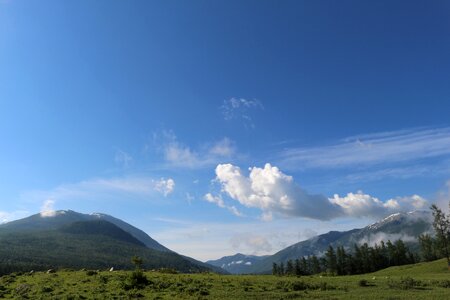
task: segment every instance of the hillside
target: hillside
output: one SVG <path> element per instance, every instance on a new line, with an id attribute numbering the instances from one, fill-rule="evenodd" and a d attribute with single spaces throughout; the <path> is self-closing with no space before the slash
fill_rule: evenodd
<path id="1" fill-rule="evenodd" d="M 211 270 L 216 272 L 227 273 L 221 269 L 178 254 L 159 244 L 144 232 L 121 220 L 104 214 L 83 214 L 68 210 L 69 211 L 57 211 L 53 216 L 43 217 L 39 213 L 23 219 L 0 225 L 0 274 L 5 274 L 16 271 L 43 270 L 51 268 L 88 268 L 101 269 L 113 267 L 121 269 L 128 269 L 132 267 L 130 258 L 135 255 L 141 256 L 144 261 L 144 267 L 149 269 L 160 268 L 172 268 L 184 272 L 195 272 Z"/>
<path id="2" fill-rule="evenodd" d="M 76 222 L 70 225 L 66 225 L 57 230 L 47 230 L 19 231 L 9 232 L 4 229 L 0 231 L 0 274 L 5 274 L 15 271 L 46 270 L 52 268 L 70 268 L 79 269 L 83 268 L 104 269 L 112 267 L 120 269 L 129 269 L 133 267 L 129 259 L 136 254 L 144 259 L 144 267 L 149 269 L 160 268 L 173 268 L 183 272 L 195 272 L 208 270 L 208 268 L 195 264 L 173 252 L 165 252 L 147 248 L 144 244 L 113 224 L 106 221 L 88 221 L 86 222 Z"/>
<path id="3" fill-rule="evenodd" d="M 104 214 L 98 213 L 88 214 L 84 214 L 69 210 L 60 210 L 55 212 L 54 216 L 48 217 L 42 217 L 41 214 L 35 214 L 31 216 L 4 224 L 0 224 L 0 229 L 7 229 L 11 231 L 32 230 L 32 231 L 54 229 L 74 222 L 87 221 L 104 220 L 114 224 L 123 230 L 129 233 L 144 244 L 149 248 L 162 251 L 171 251 L 153 239 L 147 234 L 141 230 L 117 218 Z"/>

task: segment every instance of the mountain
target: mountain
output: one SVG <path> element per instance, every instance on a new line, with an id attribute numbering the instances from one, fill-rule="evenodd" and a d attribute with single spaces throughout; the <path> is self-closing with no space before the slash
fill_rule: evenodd
<path id="1" fill-rule="evenodd" d="M 66 225 L 62 226 L 60 229 L 61 232 L 67 233 L 75 235 L 99 235 L 107 237 L 120 241 L 132 244 L 139 246 L 146 247 L 144 243 L 140 241 L 130 234 L 112 223 L 102 220 L 96 220 L 92 221 L 84 221 L 76 222 Z"/>
<path id="2" fill-rule="evenodd" d="M 98 213 L 88 214 L 84 214 L 69 210 L 60 210 L 54 212 L 52 216 L 42 217 L 41 214 L 36 214 L 26 218 L 0 225 L 0 229 L 6 228 L 10 230 L 45 230 L 57 228 L 75 222 L 86 221 L 103 220 L 108 221 L 134 236 L 137 239 L 143 243 L 149 248 L 161 251 L 172 251 L 160 244 L 149 236 L 143 231 L 121 220 L 105 214 Z"/>
<path id="3" fill-rule="evenodd" d="M 211 265 L 219 267 L 227 271 L 232 274 L 242 274 L 248 272 L 251 266 L 267 257 L 268 256 L 262 256 L 246 255 L 239 253 L 232 256 L 226 256 L 216 260 L 210 260 L 206 262 Z"/>
<path id="4" fill-rule="evenodd" d="M 70 211 L 58 211 L 50 216 L 33 215 L 27 218 L 0 225 L 0 275 L 16 271 L 43 270 L 54 268 L 79 268 L 102 269 L 113 267 L 117 269 L 129 269 L 133 267 L 130 261 L 132 256 L 137 255 L 143 258 L 144 263 L 143 267 L 147 269 L 166 268 L 172 268 L 184 272 L 197 272 L 215 270 L 219 270 L 219 268 L 180 255 L 162 246 L 142 231 L 123 221 L 107 215 L 99 214 L 88 215 L 75 212 Z"/>
<path id="5" fill-rule="evenodd" d="M 414 211 L 407 213 L 399 213 L 391 215 L 379 221 L 364 228 L 341 232 L 335 231 L 331 231 L 325 234 L 319 235 L 304 241 L 292 245 L 272 255 L 266 257 L 254 263 L 246 269 L 243 273 L 271 273 L 272 263 L 274 262 L 278 263 L 282 262 L 286 263 L 290 259 L 295 259 L 311 255 L 321 256 L 327 249 L 329 245 L 335 246 L 343 246 L 349 249 L 356 243 L 360 244 L 365 243 L 372 245 L 379 242 L 389 240 L 393 241 L 401 239 L 405 242 L 412 248 L 417 248 L 417 237 L 423 233 L 433 233 L 431 212 L 427 211 Z"/>

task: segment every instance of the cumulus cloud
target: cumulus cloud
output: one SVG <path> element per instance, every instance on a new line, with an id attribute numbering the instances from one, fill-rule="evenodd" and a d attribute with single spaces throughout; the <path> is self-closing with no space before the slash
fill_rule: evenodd
<path id="1" fill-rule="evenodd" d="M 242 205 L 251 208 L 256 208 L 262 210 L 262 220 L 271 220 L 274 214 L 293 217 L 302 217 L 323 220 L 328 220 L 339 217 L 380 217 L 394 212 L 411 210 L 423 208 L 427 205 L 427 201 L 418 195 L 414 195 L 410 197 L 400 197 L 383 202 L 377 198 L 359 192 L 355 194 L 351 193 L 344 197 L 335 196 L 330 199 L 322 195 L 311 195 L 294 182 L 293 177 L 285 174 L 278 168 L 269 164 L 265 164 L 264 168 L 253 167 L 249 169 L 249 176 L 244 175 L 240 168 L 231 164 L 219 164 L 216 168 L 216 180 L 221 186 L 221 194 L 225 194 L 237 201 Z M 222 199 L 222 197 L 209 194 L 210 199 Z"/>
<path id="2" fill-rule="evenodd" d="M 338 216 L 342 213 L 340 207 L 330 202 L 326 197 L 319 195 L 311 195 L 307 193 L 296 184 L 294 182 L 292 177 L 284 174 L 276 167 L 267 164 L 262 168 L 254 167 L 250 169 L 249 177 L 245 176 L 239 167 L 229 164 L 221 164 L 216 167 L 216 180 L 221 183 L 222 192 L 226 194 L 246 207 L 255 208 L 259 208 L 263 213 L 263 219 L 267 220 L 271 219 L 273 213 L 278 213 L 289 216 L 297 216 L 320 219 L 330 219 Z"/>
<path id="3" fill-rule="evenodd" d="M 398 211 L 405 212 L 425 208 L 428 203 L 426 200 L 418 195 L 414 195 L 409 197 L 398 197 L 394 199 L 390 199 L 384 202 L 377 198 L 360 191 L 356 193 L 348 193 L 346 196 L 342 197 L 336 194 L 329 200 L 333 203 L 336 204 L 342 208 L 345 214 L 345 215 L 355 217 L 375 217 L 373 216 L 382 217 L 391 213 L 400 212 Z"/>
<path id="4" fill-rule="evenodd" d="M 220 108 L 223 116 L 225 120 L 232 120 L 234 119 L 241 120 L 246 128 L 255 128 L 255 125 L 251 116 L 251 111 L 257 109 L 265 109 L 260 101 L 255 99 L 251 100 L 246 99 L 242 98 L 237 98 L 233 97 L 224 101 L 222 106 Z"/>
<path id="5" fill-rule="evenodd" d="M 172 193 L 175 187 L 175 182 L 173 179 L 169 178 L 167 179 L 161 178 L 161 179 L 154 182 L 154 189 L 159 192 L 163 194 L 165 197 Z"/>
<path id="6" fill-rule="evenodd" d="M 54 206 L 55 202 L 54 200 L 49 199 L 45 201 L 42 206 L 41 209 L 40 213 L 41 217 L 52 217 L 56 216 L 56 210 L 54 210 Z"/>

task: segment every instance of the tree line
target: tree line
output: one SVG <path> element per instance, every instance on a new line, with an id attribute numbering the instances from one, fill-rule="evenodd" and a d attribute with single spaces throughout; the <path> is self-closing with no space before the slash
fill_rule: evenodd
<path id="1" fill-rule="evenodd" d="M 289 260 L 285 263 L 273 263 L 272 272 L 275 275 L 311 275 L 325 272 L 329 274 L 338 275 L 347 275 L 360 274 L 372 272 L 388 267 L 414 263 L 418 261 L 417 255 L 410 251 L 408 247 L 402 240 L 398 240 L 393 243 L 390 240 L 385 243 L 376 244 L 372 247 L 365 243 L 361 245 L 354 244 L 352 251 L 347 250 L 342 246 L 334 247 L 330 245 L 325 254 L 319 258 L 314 255 L 293 260 Z"/>

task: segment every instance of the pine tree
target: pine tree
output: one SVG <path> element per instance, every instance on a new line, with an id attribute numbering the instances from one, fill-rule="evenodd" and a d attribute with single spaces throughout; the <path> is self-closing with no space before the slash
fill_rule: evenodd
<path id="1" fill-rule="evenodd" d="M 395 247 L 389 239 L 388 242 L 386 244 L 388 255 L 388 266 L 393 266 L 397 265 L 396 258 L 396 251 Z"/>
<path id="2" fill-rule="evenodd" d="M 337 272 L 337 260 L 335 252 L 333 247 L 330 245 L 326 253 L 327 269 L 328 272 L 332 274 L 336 274 Z"/>
<path id="3" fill-rule="evenodd" d="M 281 262 L 279 268 L 279 275 L 282 276 L 285 274 L 284 264 L 285 263 Z"/>
<path id="4" fill-rule="evenodd" d="M 286 272 L 284 272 L 288 275 L 294 275 L 295 270 L 294 267 L 293 261 L 291 259 L 287 261 L 286 268 Z"/>
<path id="5" fill-rule="evenodd" d="M 279 270 L 278 265 L 274 262 L 272 265 L 272 274 L 275 275 L 279 275 Z"/>
<path id="6" fill-rule="evenodd" d="M 363 262 L 362 255 L 360 249 L 357 244 L 354 244 L 354 255 L 352 263 L 352 268 L 354 272 L 353 274 L 359 274 L 363 273 Z"/>
<path id="7" fill-rule="evenodd" d="M 301 264 L 300 266 L 300 261 L 301 260 L 297 259 L 295 261 L 295 275 L 299 276 L 302 275 Z"/>
<path id="8" fill-rule="evenodd" d="M 337 259 L 337 274 L 340 275 L 345 275 L 345 268 L 347 257 L 346 252 L 345 254 L 345 249 L 341 246 L 342 247 L 337 247 L 336 253 Z"/>
<path id="9" fill-rule="evenodd" d="M 308 267 L 308 263 L 305 257 L 302 257 L 301 261 L 301 265 L 302 273 L 303 275 L 307 275 L 311 274 L 311 273 Z"/>
<path id="10" fill-rule="evenodd" d="M 311 258 L 311 273 L 313 274 L 317 274 L 321 272 L 320 262 L 316 256 L 314 254 Z"/>

